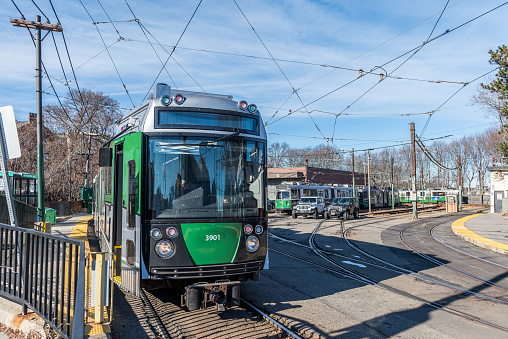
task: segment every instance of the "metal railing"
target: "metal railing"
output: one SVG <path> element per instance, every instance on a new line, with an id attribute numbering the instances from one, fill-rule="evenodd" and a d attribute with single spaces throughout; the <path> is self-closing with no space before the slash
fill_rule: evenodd
<path id="1" fill-rule="evenodd" d="M 34 224 L 37 220 L 37 208 L 14 199 L 14 203 L 16 212 L 16 216 L 18 221 L 18 226 L 30 229 L 34 229 Z M 0 193 L 0 223 L 10 224 L 9 214 L 5 195 Z"/>
<path id="2" fill-rule="evenodd" d="M 0 294 L 22 302 L 24 315 L 29 308 L 43 318 L 60 335 L 69 338 L 82 338 L 84 327 L 84 298 L 85 276 L 85 248 L 83 242 L 64 237 L 52 235 L 32 230 L 0 224 Z"/>

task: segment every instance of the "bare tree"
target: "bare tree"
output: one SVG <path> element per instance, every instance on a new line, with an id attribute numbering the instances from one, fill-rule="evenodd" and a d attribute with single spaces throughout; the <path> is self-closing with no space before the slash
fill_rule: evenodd
<path id="1" fill-rule="evenodd" d="M 44 115 L 44 147 L 45 193 L 47 201 L 67 200 L 69 196 L 69 180 L 71 184 L 71 194 L 74 199 L 79 199 L 80 188 L 84 185 L 87 160 L 90 170 L 93 163 L 98 163 L 98 147 L 114 133 L 115 122 L 121 117 L 117 101 L 106 95 L 88 90 L 77 91 L 71 89 L 68 98 L 59 105 L 50 104 L 43 107 Z M 36 173 L 37 165 L 37 134 L 35 121 L 30 121 L 18 129 L 22 154 L 20 158 L 11 161 L 10 167 L 14 171 Z M 69 175 L 69 158 L 73 169 Z M 87 175 L 90 184 L 92 172 Z"/>
<path id="2" fill-rule="evenodd" d="M 268 167 L 272 168 L 283 167 L 286 165 L 286 161 L 287 153 L 290 148 L 288 144 L 285 141 L 281 144 L 278 142 L 268 146 Z"/>

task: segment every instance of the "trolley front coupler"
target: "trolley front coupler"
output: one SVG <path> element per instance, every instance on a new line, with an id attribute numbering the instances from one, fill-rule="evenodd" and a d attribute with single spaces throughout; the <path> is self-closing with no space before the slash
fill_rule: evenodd
<path id="1" fill-rule="evenodd" d="M 240 281 L 226 281 L 222 280 L 214 283 L 198 283 L 185 287 L 185 293 L 182 297 L 182 307 L 186 307 L 190 311 L 207 308 L 209 306 L 216 305 L 217 309 L 223 312 L 228 307 L 240 305 Z"/>

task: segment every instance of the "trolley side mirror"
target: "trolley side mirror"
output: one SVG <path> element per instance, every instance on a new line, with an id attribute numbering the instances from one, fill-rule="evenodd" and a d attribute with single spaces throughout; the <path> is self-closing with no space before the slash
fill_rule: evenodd
<path id="1" fill-rule="evenodd" d="M 105 147 L 107 148 L 100 148 L 99 151 L 99 167 L 111 167 L 112 165 L 112 148 L 111 148 Z"/>

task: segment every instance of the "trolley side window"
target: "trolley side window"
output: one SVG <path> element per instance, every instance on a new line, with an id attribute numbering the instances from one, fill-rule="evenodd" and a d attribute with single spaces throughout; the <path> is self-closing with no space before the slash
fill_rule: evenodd
<path id="1" fill-rule="evenodd" d="M 289 192 L 287 191 L 281 191 L 277 192 L 277 199 L 289 199 Z"/>
<path id="2" fill-rule="evenodd" d="M 128 211 L 128 228 L 132 230 L 135 226 L 135 218 L 138 207 L 138 177 L 136 174 L 136 164 L 135 160 L 130 160 L 128 163 L 128 207 L 127 205 Z"/>

